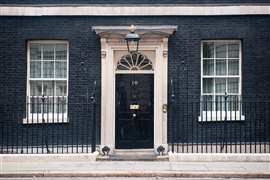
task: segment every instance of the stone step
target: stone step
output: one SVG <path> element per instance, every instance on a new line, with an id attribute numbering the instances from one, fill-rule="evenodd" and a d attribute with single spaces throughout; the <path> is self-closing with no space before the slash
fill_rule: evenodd
<path id="1" fill-rule="evenodd" d="M 169 159 L 169 157 L 167 156 L 140 156 L 136 155 L 132 156 L 120 156 L 113 155 L 109 156 L 101 156 L 97 157 L 97 161 L 168 161 Z"/>
<path id="2" fill-rule="evenodd" d="M 129 155 L 133 156 L 134 154 L 139 155 L 155 155 L 154 149 L 117 149 L 111 154 L 116 155 Z"/>
<path id="3" fill-rule="evenodd" d="M 167 161 L 169 160 L 168 156 L 157 156 L 154 151 L 154 149 L 116 149 L 108 156 L 99 156 L 97 159 L 97 161 Z"/>

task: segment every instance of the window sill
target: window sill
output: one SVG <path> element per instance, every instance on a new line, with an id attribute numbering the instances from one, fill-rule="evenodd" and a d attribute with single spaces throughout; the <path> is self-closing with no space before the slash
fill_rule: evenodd
<path id="1" fill-rule="evenodd" d="M 201 115 L 198 117 L 198 121 L 201 122 L 206 122 L 221 121 L 225 121 L 226 113 L 226 111 L 203 111 Z M 245 116 L 241 114 L 240 116 L 240 111 L 227 111 L 227 117 L 226 121 L 243 121 L 245 120 Z"/>
<path id="2" fill-rule="evenodd" d="M 48 123 L 52 124 L 59 123 L 68 123 L 69 121 L 67 115 L 68 114 L 44 114 L 42 117 L 42 114 L 29 114 L 28 117 L 23 119 L 23 124 L 43 124 Z"/>

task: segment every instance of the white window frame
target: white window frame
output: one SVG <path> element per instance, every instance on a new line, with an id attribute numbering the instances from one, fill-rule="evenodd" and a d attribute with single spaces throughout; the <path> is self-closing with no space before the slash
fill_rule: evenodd
<path id="1" fill-rule="evenodd" d="M 68 100 L 69 80 L 69 42 L 65 40 L 31 40 L 27 42 L 27 85 L 26 106 L 26 112 L 27 116 L 23 119 L 23 124 L 30 124 L 51 123 L 68 123 Z M 30 83 L 31 80 L 30 75 L 30 45 L 34 43 L 41 44 L 66 44 L 67 48 L 67 53 L 66 68 L 66 78 L 45 78 L 47 79 L 41 78 L 35 78 L 35 80 L 41 80 L 39 81 L 45 80 L 52 81 L 54 82 L 59 80 L 60 81 L 66 81 L 66 96 L 62 96 L 66 98 L 66 112 L 64 113 L 56 113 L 58 112 L 50 113 L 31 113 L 30 110 L 30 104 L 27 104 L 27 102 L 30 102 L 30 88 L 31 90 Z M 44 122 L 42 122 L 42 118 L 44 118 Z M 53 97 L 51 96 L 47 96 L 44 98 L 49 97 Z M 41 73 L 43 71 L 41 66 Z M 43 61 L 43 58 L 40 60 Z M 55 62 L 55 58 L 54 56 L 54 60 Z M 54 55 L 55 57 L 55 52 Z M 39 97 L 41 96 L 36 96 Z"/>
<path id="2" fill-rule="evenodd" d="M 242 44 L 241 40 L 202 40 L 201 43 L 201 62 L 200 60 L 201 66 L 201 97 L 205 96 L 206 95 L 212 95 L 216 100 L 216 96 L 221 95 L 226 95 L 223 93 L 216 93 L 215 91 L 215 87 L 213 93 L 204 93 L 203 90 L 203 79 L 206 78 L 225 78 L 226 80 L 226 93 L 227 91 L 227 79 L 230 78 L 239 78 L 238 93 L 231 93 L 227 96 L 231 95 L 240 97 L 239 100 L 239 105 L 238 111 L 219 111 L 215 110 L 211 111 L 204 111 L 202 105 L 202 103 L 200 106 L 201 110 L 200 111 L 200 116 L 198 117 L 198 121 L 203 122 L 221 121 L 225 121 L 225 117 L 227 116 L 227 121 L 240 121 L 245 120 L 245 118 L 242 114 L 241 98 L 242 92 Z M 226 58 L 217 58 L 216 55 L 216 45 L 215 43 L 239 43 L 239 75 L 228 75 L 228 60 L 231 59 L 237 59 L 235 58 L 229 58 L 228 55 L 228 47 L 227 45 L 226 54 Z M 206 59 L 213 59 L 214 61 L 214 75 L 204 75 L 203 72 L 203 61 Z M 203 55 L 203 44 L 208 42 L 213 43 L 214 43 L 214 54 L 214 58 L 204 58 Z M 216 75 L 216 59 L 226 59 L 226 67 L 227 65 L 226 71 L 227 71 L 226 75 Z M 203 99 L 199 102 L 203 103 Z M 213 86 L 215 86 L 215 82 L 214 81 Z"/>

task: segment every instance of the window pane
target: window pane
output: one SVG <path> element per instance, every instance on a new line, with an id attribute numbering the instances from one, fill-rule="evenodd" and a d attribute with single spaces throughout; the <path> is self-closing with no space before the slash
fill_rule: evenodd
<path id="1" fill-rule="evenodd" d="M 238 86 L 239 88 L 239 82 L 238 78 L 228 78 L 228 93 L 238 93 L 239 89 Z"/>
<path id="2" fill-rule="evenodd" d="M 226 66 L 227 68 L 226 63 L 226 59 L 216 59 L 216 75 L 226 75 Z"/>
<path id="3" fill-rule="evenodd" d="M 216 96 L 216 103 L 215 101 L 216 105 L 216 110 L 219 111 L 225 111 L 225 96 Z"/>
<path id="4" fill-rule="evenodd" d="M 239 75 L 239 60 L 237 59 L 229 59 L 228 62 L 228 74 L 231 75 Z"/>
<path id="5" fill-rule="evenodd" d="M 66 96 L 67 94 L 66 89 L 67 91 L 67 88 L 66 81 L 56 81 L 56 96 Z"/>
<path id="6" fill-rule="evenodd" d="M 216 43 L 216 58 L 226 58 L 226 44 L 224 43 Z"/>
<path id="7" fill-rule="evenodd" d="M 59 113 L 66 113 L 67 111 L 67 98 L 65 97 L 59 97 L 61 98 L 57 98 L 56 111 Z M 62 118 L 61 116 L 59 119 Z"/>
<path id="8" fill-rule="evenodd" d="M 67 76 L 67 63 L 65 62 L 56 62 L 55 67 L 56 65 L 55 69 L 56 68 L 55 72 L 56 78 L 66 78 Z"/>
<path id="9" fill-rule="evenodd" d="M 55 98 L 55 112 L 58 113 L 66 113 L 67 111 L 67 98 L 65 97 L 59 97 Z M 62 117 L 60 114 L 59 119 L 61 122 Z"/>
<path id="10" fill-rule="evenodd" d="M 219 93 L 224 93 L 225 95 L 226 89 L 226 79 L 224 78 L 216 78 L 215 81 L 215 87 L 216 91 L 214 92 Z"/>
<path id="11" fill-rule="evenodd" d="M 40 81 L 30 81 L 30 96 L 41 96 L 42 94 L 42 82 Z"/>
<path id="12" fill-rule="evenodd" d="M 204 42 L 203 45 L 203 58 L 214 58 L 214 43 L 206 42 Z"/>
<path id="13" fill-rule="evenodd" d="M 65 44 L 57 44 L 55 48 L 56 58 L 56 60 L 67 60 L 67 45 Z"/>
<path id="14" fill-rule="evenodd" d="M 47 96 L 53 96 L 54 94 L 54 82 L 52 81 L 44 81 L 43 83 L 43 87 L 44 95 Z"/>
<path id="15" fill-rule="evenodd" d="M 240 106 L 238 96 L 228 96 L 227 107 L 228 111 L 238 111 L 239 109 L 239 104 Z"/>
<path id="16" fill-rule="evenodd" d="M 228 44 L 228 57 L 231 58 L 239 58 L 239 43 L 231 43 L 233 44 Z"/>
<path id="17" fill-rule="evenodd" d="M 54 60 L 54 47 L 56 47 L 52 44 L 44 44 L 43 47 L 43 59 L 46 60 Z"/>
<path id="18" fill-rule="evenodd" d="M 41 45 L 39 44 L 30 44 L 30 60 L 41 60 Z"/>
<path id="19" fill-rule="evenodd" d="M 203 60 L 203 75 L 214 75 L 214 60 Z"/>
<path id="20" fill-rule="evenodd" d="M 214 110 L 214 106 L 213 97 L 212 95 L 205 95 L 207 96 L 203 96 L 203 102 L 202 100 L 203 105 L 202 103 L 203 111 L 213 111 Z"/>
<path id="21" fill-rule="evenodd" d="M 54 62 L 52 61 L 44 61 L 43 64 L 43 78 L 54 78 Z"/>
<path id="22" fill-rule="evenodd" d="M 43 109 L 41 110 L 45 113 L 53 113 L 54 111 L 54 106 L 53 102 L 54 98 L 50 97 L 49 98 L 45 98 L 44 105 Z"/>
<path id="23" fill-rule="evenodd" d="M 41 112 L 42 106 L 42 102 L 40 97 L 31 97 L 30 100 L 30 112 L 33 113 L 41 113 L 42 111 Z"/>
<path id="24" fill-rule="evenodd" d="M 30 64 L 30 78 L 41 78 L 41 61 L 31 61 Z"/>
<path id="25" fill-rule="evenodd" d="M 204 78 L 203 81 L 203 93 L 213 93 L 214 92 L 213 87 L 214 89 L 213 82 L 213 78 Z"/>

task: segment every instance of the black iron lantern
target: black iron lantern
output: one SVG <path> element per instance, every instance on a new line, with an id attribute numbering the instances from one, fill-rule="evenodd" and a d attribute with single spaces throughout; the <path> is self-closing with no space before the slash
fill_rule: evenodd
<path id="1" fill-rule="evenodd" d="M 129 53 L 137 53 L 138 51 L 139 44 L 140 38 L 140 37 L 136 32 L 135 34 L 136 28 L 134 25 L 132 25 L 129 27 L 129 31 L 131 31 L 126 35 L 125 39 L 127 44 L 127 48 Z"/>

